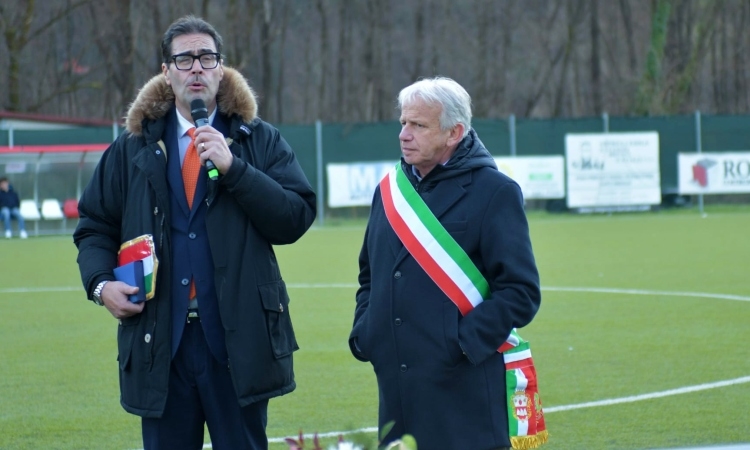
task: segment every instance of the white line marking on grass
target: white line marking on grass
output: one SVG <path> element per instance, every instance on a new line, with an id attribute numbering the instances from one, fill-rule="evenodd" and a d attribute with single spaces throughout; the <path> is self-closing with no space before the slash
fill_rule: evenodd
<path id="1" fill-rule="evenodd" d="M 701 391 L 711 389 L 741 384 L 750 382 L 750 376 L 747 376 L 733 379 L 679 388 L 639 395 L 610 399 L 547 408 L 543 408 L 545 413 L 549 413 L 594 407 L 614 405 L 616 404 L 629 403 L 646 400 Z"/>
<path id="2" fill-rule="evenodd" d="M 614 405 L 618 404 L 629 403 L 695 392 L 729 386 L 741 384 L 750 382 L 750 376 L 746 376 L 733 379 L 691 386 L 638 395 L 590 402 L 552 407 L 544 407 L 544 413 L 548 414 L 562 411 Z M 317 434 L 320 438 L 334 437 L 362 432 L 366 433 L 377 432 L 377 427 L 371 427 L 350 431 L 339 431 Z M 283 443 L 285 438 L 270 438 L 268 443 Z M 303 437 L 313 439 L 313 434 L 305 434 Z"/>
<path id="3" fill-rule="evenodd" d="M 550 286 L 548 287 L 542 287 L 542 291 L 561 292 L 571 292 L 602 293 L 628 295 L 654 295 L 718 299 L 750 302 L 750 296 L 727 294 L 700 292 L 669 291 L 609 288 L 579 287 L 558 287 Z M 66 286 L 62 287 L 34 287 L 0 288 L 0 294 L 13 293 L 63 292 L 78 291 L 83 291 L 83 287 L 73 286 Z M 357 289 L 359 285 L 352 283 L 290 283 L 286 286 L 291 289 Z"/>
<path id="4" fill-rule="evenodd" d="M 577 292 L 618 294 L 627 295 L 655 295 L 721 299 L 728 300 L 745 301 L 750 302 L 750 296 L 746 296 L 726 294 L 699 292 L 667 291 L 630 289 L 608 288 L 578 287 L 558 287 L 551 286 L 547 287 L 542 287 L 542 291 L 561 292 Z M 337 288 L 358 288 L 359 285 L 352 283 L 289 283 L 286 287 L 296 289 L 314 289 Z"/>
<path id="5" fill-rule="evenodd" d="M 634 402 L 701 391 L 711 389 L 746 383 L 750 383 L 750 376 L 733 379 L 639 395 L 574 404 L 543 408 L 547 414 L 556 412 Z M 709 298 L 750 302 L 750 297 L 738 295 L 692 292 L 606 288 L 564 287 L 542 287 L 542 291 L 563 292 L 578 292 L 635 295 L 655 295 Z M 0 294 L 9 293 L 64 292 L 82 290 L 82 287 L 61 287 L 7 288 L 0 288 Z M 358 284 L 348 283 L 291 283 L 286 286 L 293 289 L 358 288 Z M 321 438 L 335 437 L 358 433 L 372 433 L 377 431 L 377 427 L 369 427 L 350 431 L 336 431 L 317 434 Z M 269 438 L 268 443 L 281 443 L 285 442 L 286 437 Z M 212 449 L 212 444 L 204 444 L 203 449 Z M 304 434 L 304 438 L 313 439 L 313 434 Z M 290 438 L 297 439 L 296 435 Z"/>
<path id="6" fill-rule="evenodd" d="M 675 296 L 688 297 L 707 298 L 711 298 L 729 300 L 746 301 L 750 302 L 750 297 L 738 295 L 697 292 L 665 291 L 653 290 L 626 289 L 610 288 L 565 287 L 542 287 L 542 291 L 573 292 L 604 293 L 614 294 L 635 295 L 652 295 Z"/>
<path id="7" fill-rule="evenodd" d="M 27 288 L 29 287 L 7 288 L 0 288 L 0 294 L 13 293 L 29 293 L 52 292 L 61 292 L 80 291 L 83 293 L 83 286 L 67 286 L 65 287 L 35 287 Z"/>
<path id="8" fill-rule="evenodd" d="M 697 385 L 638 395 L 590 402 L 552 407 L 544 407 L 544 413 L 547 414 L 564 411 L 629 403 L 684 394 L 746 383 L 750 383 L 750 376 L 746 376 L 733 379 Z M 318 438 L 326 438 L 342 436 L 358 433 L 373 433 L 377 432 L 377 427 L 368 427 L 347 431 L 335 431 L 323 433 L 318 433 Z M 296 440 L 298 436 L 269 438 L 268 443 L 284 443 L 286 438 L 291 438 Z M 312 439 L 315 434 L 303 434 L 305 439 Z M 212 448 L 210 444 L 204 444 L 203 449 Z"/>

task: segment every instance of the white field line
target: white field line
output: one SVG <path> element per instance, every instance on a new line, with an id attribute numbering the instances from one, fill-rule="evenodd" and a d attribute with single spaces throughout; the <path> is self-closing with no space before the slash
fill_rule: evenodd
<path id="1" fill-rule="evenodd" d="M 624 289 L 612 288 L 599 288 L 577 287 L 542 287 L 542 291 L 565 292 L 607 293 L 612 294 L 637 295 L 668 296 L 707 298 L 721 299 L 726 300 L 750 301 L 750 297 L 738 295 L 700 292 L 665 291 L 655 290 Z"/>
<path id="2" fill-rule="evenodd" d="M 567 405 L 544 408 L 544 413 L 547 414 L 578 409 L 607 406 L 626 403 L 630 403 L 647 400 L 702 391 L 712 389 L 747 383 L 750 383 L 750 376 L 746 376 L 733 379 L 697 385 L 638 395 Z M 368 427 L 356 430 L 327 432 L 317 434 L 321 438 L 336 437 L 340 435 L 344 436 L 356 433 L 372 433 L 377 432 L 377 427 Z M 283 443 L 286 437 L 268 438 L 268 443 Z M 314 434 L 304 434 L 305 439 L 312 439 Z M 212 448 L 210 444 L 205 444 L 203 448 Z M 291 438 L 296 440 L 298 436 L 289 436 Z"/>
<path id="3" fill-rule="evenodd" d="M 611 288 L 579 287 L 560 287 L 549 286 L 542 287 L 542 291 L 557 292 L 570 292 L 599 293 L 627 295 L 669 296 L 703 298 L 742 301 L 750 302 L 750 296 L 701 292 L 673 291 L 629 289 Z M 20 293 L 61 292 L 80 291 L 83 295 L 83 287 L 71 286 L 66 286 L 62 287 L 34 287 L 0 288 L 0 294 Z M 359 287 L 356 283 L 290 283 L 286 286 L 291 289 L 355 289 Z"/>
<path id="4" fill-rule="evenodd" d="M 639 395 L 575 404 L 544 408 L 545 414 L 571 410 L 614 405 L 618 404 L 635 402 L 684 394 L 746 383 L 750 382 L 750 376 L 747 376 L 728 380 L 685 387 Z M 377 427 L 368 427 L 355 430 L 345 431 L 337 431 L 322 433 L 318 433 L 318 438 L 325 438 L 343 436 L 358 433 L 373 433 L 377 432 Z M 287 437 L 268 438 L 268 443 L 284 443 Z M 305 439 L 313 439 L 314 434 L 304 434 Z M 212 448 L 212 444 L 205 444 L 202 448 L 207 449 Z M 287 436 L 296 440 L 299 436 Z"/>
<path id="5" fill-rule="evenodd" d="M 638 395 L 576 404 L 544 408 L 544 413 L 548 414 L 563 411 L 628 403 L 689 393 L 746 383 L 750 382 L 750 376 L 733 379 L 679 388 L 669 390 Z M 334 437 L 356 433 L 371 433 L 377 431 L 377 427 L 369 427 L 351 431 L 337 431 L 317 434 L 321 438 Z M 268 443 L 283 443 L 285 438 L 270 438 Z M 314 435 L 310 434 L 303 437 L 312 439 Z M 203 448 L 211 448 L 209 444 Z M 298 437 L 290 436 L 291 438 L 295 439 Z"/>
<path id="6" fill-rule="evenodd" d="M 83 294 L 84 290 L 82 286 L 65 286 L 63 287 L 28 287 L 6 288 L 0 288 L 0 294 L 22 293 L 31 293 L 54 292 L 64 292 L 79 291 Z"/>
<path id="7" fill-rule="evenodd" d="M 635 402 L 695 392 L 746 383 L 750 383 L 750 376 L 703 384 L 632 396 L 567 405 L 548 407 L 544 409 L 546 414 L 577 409 L 606 406 Z M 542 291 L 600 293 L 630 295 L 647 295 L 709 298 L 727 300 L 745 301 L 750 302 L 750 297 L 737 295 L 695 292 L 602 288 L 572 287 L 543 287 Z M 82 290 L 82 287 L 36 287 L 34 288 L 0 288 L 0 294 L 12 293 L 57 292 Z M 351 283 L 291 283 L 286 286 L 293 289 L 345 288 L 350 290 L 359 286 Z M 334 437 L 356 433 L 370 433 L 378 431 L 376 427 L 368 427 L 356 430 L 327 432 L 318 434 L 320 438 Z M 269 443 L 285 443 L 285 436 L 276 438 L 269 438 Z M 212 449 L 212 444 L 204 444 L 203 449 Z M 312 439 L 314 435 L 303 435 L 307 438 Z M 290 437 L 296 439 L 296 435 Z"/>

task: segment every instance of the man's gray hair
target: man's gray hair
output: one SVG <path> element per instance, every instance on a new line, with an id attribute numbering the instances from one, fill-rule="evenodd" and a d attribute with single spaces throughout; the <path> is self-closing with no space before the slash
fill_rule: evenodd
<path id="1" fill-rule="evenodd" d="M 398 106 L 400 110 L 419 99 L 429 104 L 440 105 L 442 109 L 440 120 L 441 129 L 446 130 L 451 128 L 460 123 L 464 125 L 464 137 L 468 134 L 471 124 L 472 113 L 471 108 L 471 98 L 464 88 L 452 79 L 444 77 L 435 77 L 420 80 L 401 90 L 398 97 Z"/>

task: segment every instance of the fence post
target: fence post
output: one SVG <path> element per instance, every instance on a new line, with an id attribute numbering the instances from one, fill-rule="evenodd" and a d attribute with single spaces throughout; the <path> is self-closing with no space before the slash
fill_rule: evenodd
<path id="1" fill-rule="evenodd" d="M 603 130 L 604 133 L 608 133 L 609 131 L 609 117 L 607 112 L 603 112 L 602 114 Z"/>
<path id="2" fill-rule="evenodd" d="M 701 154 L 702 152 L 702 143 L 701 120 L 701 114 L 699 110 L 695 110 L 695 127 L 696 149 L 696 153 Z M 703 216 L 704 212 L 704 202 L 703 193 L 698 194 L 698 199 L 699 211 Z"/>
<path id="3" fill-rule="evenodd" d="M 515 115 L 511 114 L 508 121 L 509 136 L 510 144 L 510 156 L 516 156 L 516 138 L 515 119 Z"/>
<path id="4" fill-rule="evenodd" d="M 323 184 L 323 155 L 322 132 L 322 123 L 320 120 L 316 120 L 315 124 L 316 142 L 316 161 L 317 193 L 317 217 L 319 226 L 323 226 L 324 224 L 325 198 Z"/>
<path id="5" fill-rule="evenodd" d="M 87 153 L 85 152 L 81 152 L 81 157 L 79 161 L 78 171 L 77 175 L 76 196 L 77 201 L 81 198 L 82 194 L 83 183 L 82 178 L 82 173 L 84 166 Z"/>

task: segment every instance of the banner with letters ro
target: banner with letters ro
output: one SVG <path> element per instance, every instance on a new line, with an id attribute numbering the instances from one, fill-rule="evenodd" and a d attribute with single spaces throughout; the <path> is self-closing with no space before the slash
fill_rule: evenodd
<path id="1" fill-rule="evenodd" d="M 680 194 L 717 194 L 746 193 L 750 192 L 750 152 L 723 152 L 719 153 L 678 153 L 678 189 Z"/>

